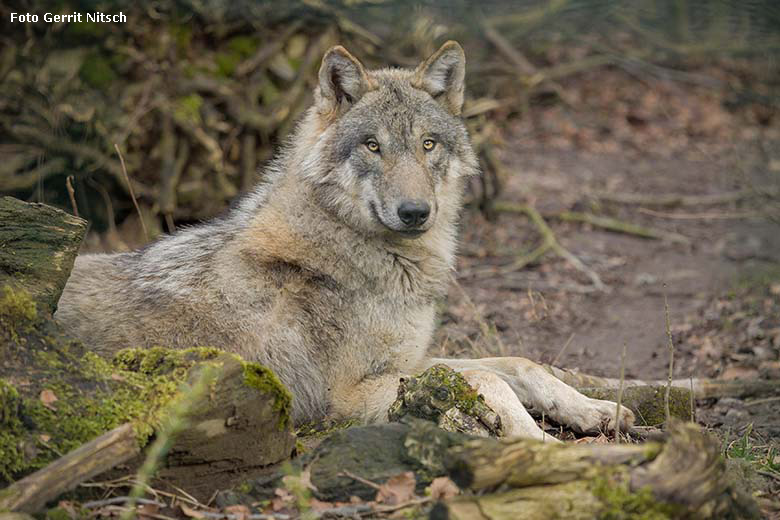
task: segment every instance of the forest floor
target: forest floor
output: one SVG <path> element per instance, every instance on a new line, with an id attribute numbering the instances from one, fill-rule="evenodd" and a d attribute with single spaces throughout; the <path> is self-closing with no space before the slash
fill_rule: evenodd
<path id="1" fill-rule="evenodd" d="M 568 262 L 550 252 L 539 261 L 515 272 L 505 268 L 542 242 L 538 231 L 525 215 L 499 212 L 490 220 L 474 210 L 464 214 L 457 282 L 452 286 L 433 352 L 450 356 L 517 355 L 571 369 L 618 378 L 624 345 L 626 378 L 665 379 L 670 364 L 664 299 L 668 298 L 670 329 L 675 347 L 675 377 L 780 378 L 780 214 L 776 199 L 742 199 L 719 204 L 662 204 L 664 195 L 703 196 L 749 190 L 777 189 L 780 184 L 780 116 L 767 116 L 754 106 L 726 109 L 724 101 L 711 91 L 665 81 L 639 82 L 618 70 L 594 78 L 582 77 L 571 91 L 582 104 L 534 108 L 532 117 L 513 126 L 505 136 L 501 159 L 508 172 L 499 200 L 528 202 L 545 215 L 560 244 L 596 272 L 608 287 L 608 292 L 594 290 L 587 277 Z M 725 398 L 700 404 L 697 413 L 701 423 L 720 432 L 729 455 L 758 463 L 765 493 L 776 498 L 780 484 L 780 399 L 746 401 Z M 610 217 L 688 238 L 688 243 L 648 239 L 554 218 L 563 211 L 577 211 Z M 600 192 L 641 195 L 645 200 L 627 204 L 602 199 Z"/>

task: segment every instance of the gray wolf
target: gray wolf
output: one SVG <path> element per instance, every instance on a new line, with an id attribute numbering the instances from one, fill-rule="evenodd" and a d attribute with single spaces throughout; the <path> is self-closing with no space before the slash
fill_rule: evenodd
<path id="1" fill-rule="evenodd" d="M 465 180 L 478 172 L 478 164 L 460 115 L 464 98 L 465 56 L 459 43 L 449 41 L 415 69 L 368 70 L 342 46 L 333 47 L 323 57 L 315 101 L 265 175 L 265 180 L 224 217 L 168 236 L 132 253 L 79 256 L 55 317 L 75 336 L 104 354 L 129 346 L 216 346 L 271 367 L 294 394 L 294 419 L 300 423 L 329 417 L 384 421 L 402 375 L 414 375 L 439 362 L 462 372 L 502 418 L 507 435 L 543 436 L 524 406 L 532 407 L 554 420 L 584 432 L 615 427 L 615 404 L 586 398 L 527 359 L 509 357 L 472 360 L 432 359 L 425 356 L 434 329 L 436 300 L 444 294 L 455 260 L 457 222 Z M 630 411 L 622 410 L 623 426 L 634 421 Z"/>

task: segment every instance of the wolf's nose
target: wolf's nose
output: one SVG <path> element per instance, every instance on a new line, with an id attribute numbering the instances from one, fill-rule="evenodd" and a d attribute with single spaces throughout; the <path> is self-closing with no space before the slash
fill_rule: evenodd
<path id="1" fill-rule="evenodd" d="M 422 225 L 428 218 L 430 214 L 430 208 L 429 204 L 423 201 L 404 201 L 399 206 L 397 212 L 400 219 L 405 226 L 410 227 L 417 227 Z"/>

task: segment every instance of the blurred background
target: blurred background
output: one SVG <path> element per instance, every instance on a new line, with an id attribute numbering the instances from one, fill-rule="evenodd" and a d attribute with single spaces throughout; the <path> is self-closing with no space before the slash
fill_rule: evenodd
<path id="1" fill-rule="evenodd" d="M 441 324 L 433 350 L 444 355 L 516 355 L 614 377 L 625 345 L 627 376 L 664 377 L 669 335 L 677 347 L 676 372 L 679 376 L 780 377 L 780 4 L 775 1 L 607 1 L 597 0 L 408 2 L 375 0 L 309 0 L 294 2 L 194 0 L 123 2 L 30 0 L 0 4 L 0 193 L 55 205 L 88 219 L 92 227 L 84 251 L 124 251 L 216 215 L 263 176 L 263 167 L 311 101 L 321 57 L 328 47 L 341 43 L 368 66 L 414 66 L 447 39 L 458 39 L 466 49 L 468 94 L 464 112 L 484 173 L 469 188 L 458 271 L 446 302 L 441 302 Z M 124 12 L 127 23 L 10 23 L 10 12 L 48 13 Z M 744 425 L 752 411 L 731 412 L 733 404 L 714 409 L 710 423 Z"/>

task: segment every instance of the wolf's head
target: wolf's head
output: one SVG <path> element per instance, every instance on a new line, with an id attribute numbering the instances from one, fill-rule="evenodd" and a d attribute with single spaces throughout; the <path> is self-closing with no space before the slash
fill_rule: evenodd
<path id="1" fill-rule="evenodd" d="M 464 98 L 465 57 L 461 45 L 450 40 L 415 69 L 388 69 L 369 71 L 343 47 L 334 47 L 325 54 L 321 66 L 315 105 L 307 121 L 315 127 L 311 150 L 304 151 L 303 174 L 312 184 L 319 203 L 350 225 L 366 232 L 404 239 L 414 239 L 437 225 L 437 221 L 453 222 L 459 208 L 463 178 L 477 172 L 477 163 L 464 125 L 459 118 Z"/>

